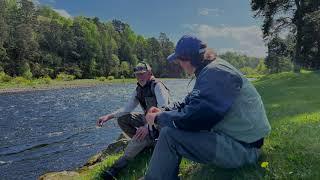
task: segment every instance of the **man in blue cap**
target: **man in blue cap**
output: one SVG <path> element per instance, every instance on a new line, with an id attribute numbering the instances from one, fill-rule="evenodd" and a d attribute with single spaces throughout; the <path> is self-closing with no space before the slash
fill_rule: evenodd
<path id="1" fill-rule="evenodd" d="M 271 128 L 266 115 L 263 103 L 259 94 L 249 80 L 239 71 L 227 62 L 217 57 L 213 50 L 207 48 L 206 44 L 196 37 L 185 35 L 178 42 L 174 53 L 168 57 L 169 61 L 177 61 L 184 70 L 189 74 L 195 74 L 196 80 L 193 90 L 186 97 L 183 103 L 177 104 L 171 108 L 161 109 L 155 107 L 151 108 L 146 116 L 146 119 L 149 125 L 157 125 L 162 127 L 158 141 L 153 153 L 145 179 L 164 179 L 169 180 L 174 179 L 178 179 L 179 165 L 183 157 L 200 163 L 211 164 L 226 168 L 236 168 L 248 164 L 252 164 L 257 162 L 264 139 L 270 133 Z"/>

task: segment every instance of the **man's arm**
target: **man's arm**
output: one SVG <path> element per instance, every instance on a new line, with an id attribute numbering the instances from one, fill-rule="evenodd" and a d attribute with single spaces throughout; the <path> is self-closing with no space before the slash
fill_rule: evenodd
<path id="1" fill-rule="evenodd" d="M 117 110 L 116 111 L 109 114 L 105 115 L 101 117 L 97 120 L 97 126 L 100 126 L 100 128 L 103 124 L 104 123 L 111 119 L 120 117 L 121 116 L 125 115 L 131 112 L 136 108 L 139 103 L 137 99 L 136 98 L 136 91 L 134 91 L 130 98 L 128 102 L 124 107 Z"/>
<path id="2" fill-rule="evenodd" d="M 163 108 L 168 106 L 169 104 L 169 93 L 166 87 L 160 82 L 156 84 L 154 90 L 155 95 L 157 100 L 157 107 L 159 108 Z"/>
<path id="3" fill-rule="evenodd" d="M 117 110 L 112 113 L 111 113 L 115 119 L 116 118 L 117 118 L 130 113 L 131 112 L 139 105 L 139 102 L 136 97 L 136 89 L 132 94 L 127 103 L 125 106 Z"/>
<path id="4" fill-rule="evenodd" d="M 155 118 L 155 123 L 161 126 L 166 126 L 173 127 L 186 130 L 209 130 L 216 124 L 223 119 L 224 116 L 231 107 L 235 99 L 238 95 L 240 91 L 242 84 L 242 80 L 240 76 L 236 74 L 217 69 L 205 73 L 210 73 L 198 78 L 194 88 L 190 95 L 187 96 L 185 100 L 185 105 L 176 110 L 169 111 L 165 111 L 158 114 Z"/>

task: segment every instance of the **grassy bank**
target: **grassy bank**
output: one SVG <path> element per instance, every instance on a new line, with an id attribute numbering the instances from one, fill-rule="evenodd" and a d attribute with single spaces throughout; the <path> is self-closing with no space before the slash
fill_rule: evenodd
<path id="1" fill-rule="evenodd" d="M 9 92 L 31 91 L 33 90 L 52 89 L 68 88 L 73 87 L 85 87 L 98 85 L 114 83 L 135 83 L 137 79 L 114 79 L 110 80 L 106 79 L 100 80 L 102 79 L 79 79 L 67 81 L 60 80 L 44 79 L 39 79 L 27 80 L 22 78 L 15 80 L 14 78 L 11 82 L 0 83 L 0 93 Z"/>
<path id="2" fill-rule="evenodd" d="M 238 169 L 233 169 L 229 170 L 207 165 L 201 165 L 184 159 L 181 164 L 180 175 L 183 179 L 320 179 L 320 97 L 320 73 L 314 72 L 304 72 L 300 74 L 285 73 L 266 76 L 255 82 L 254 83 L 263 98 L 269 119 L 272 126 L 272 132 L 266 140 L 261 157 L 257 165 L 248 166 Z M 138 156 L 135 161 L 130 164 L 129 168 L 123 170 L 119 179 L 136 179 L 145 173 L 151 153 L 151 149 Z M 91 168 L 81 172 L 76 178 L 89 179 L 101 179 L 101 174 L 120 154 L 108 157 L 107 159 Z"/>
<path id="3" fill-rule="evenodd" d="M 11 78 L 11 80 L 7 82 L 4 82 L 0 81 L 0 93 L 17 92 L 29 91 L 40 90 L 57 89 L 66 88 L 83 87 L 87 87 L 106 84 L 123 83 L 135 83 L 137 82 L 136 78 L 132 78 L 118 79 L 100 77 L 95 79 L 80 79 L 64 80 L 45 78 L 35 79 L 29 80 L 21 77 L 17 77 L 15 78 Z M 171 78 L 159 78 L 162 80 L 169 80 L 173 78 Z"/>

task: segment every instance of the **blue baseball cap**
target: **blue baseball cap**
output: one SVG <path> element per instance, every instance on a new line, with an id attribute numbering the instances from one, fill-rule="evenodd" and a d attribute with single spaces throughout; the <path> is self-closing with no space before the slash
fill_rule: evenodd
<path id="1" fill-rule="evenodd" d="M 175 50 L 175 52 L 167 57 L 167 59 L 169 62 L 173 62 L 174 61 L 180 57 L 180 58 L 182 57 L 192 59 L 197 55 L 201 53 L 205 52 L 206 45 L 201 40 L 194 36 L 190 35 L 185 35 L 181 37 L 177 43 Z"/>

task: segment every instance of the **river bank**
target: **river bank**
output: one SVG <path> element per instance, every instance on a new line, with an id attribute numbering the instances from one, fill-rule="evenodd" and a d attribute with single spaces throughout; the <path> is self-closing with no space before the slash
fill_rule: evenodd
<path id="1" fill-rule="evenodd" d="M 272 127 L 272 132 L 266 140 L 261 157 L 257 165 L 243 167 L 243 168 L 229 170 L 218 168 L 214 166 L 203 165 L 183 159 L 180 168 L 180 177 L 183 179 L 246 179 L 320 179 L 320 174 L 319 170 L 320 154 L 320 101 L 319 95 L 320 89 L 320 74 L 316 72 L 304 72 L 300 74 L 285 73 L 270 75 L 253 82 L 262 97 L 266 108 L 268 117 Z M 105 157 L 105 159 L 80 170 L 56 173 L 51 173 L 50 176 L 41 176 L 45 179 L 68 179 L 72 178 L 93 179 L 101 179 L 103 171 L 120 155 L 116 153 Z M 118 179 L 136 179 L 144 174 L 152 151 L 142 154 L 130 163 L 129 167 L 123 171 Z"/>
<path id="2" fill-rule="evenodd" d="M 53 80 L 47 81 L 49 82 L 44 82 L 37 80 L 30 81 L 26 83 L 0 83 L 0 94 L 9 93 L 15 93 L 33 91 L 43 90 L 60 89 L 70 88 L 85 87 L 89 87 L 107 84 L 118 83 L 135 83 L 137 79 L 131 78 L 133 79 L 123 79 L 103 80 L 103 81 L 96 79 L 80 79 L 68 81 Z"/>
<path id="3" fill-rule="evenodd" d="M 103 80 L 95 79 L 79 79 L 68 81 L 55 80 L 51 80 L 48 82 L 44 82 L 40 80 L 37 80 L 29 81 L 26 83 L 0 83 L 0 94 L 11 93 L 18 93 L 23 92 L 38 91 L 43 90 L 60 89 L 73 88 L 90 87 L 109 84 L 126 83 L 135 83 L 138 81 L 134 78 L 130 78 L 125 79 L 116 79 L 108 80 L 108 79 L 101 81 Z M 173 80 L 176 78 L 158 78 L 161 80 Z"/>

